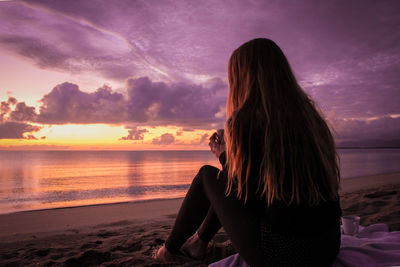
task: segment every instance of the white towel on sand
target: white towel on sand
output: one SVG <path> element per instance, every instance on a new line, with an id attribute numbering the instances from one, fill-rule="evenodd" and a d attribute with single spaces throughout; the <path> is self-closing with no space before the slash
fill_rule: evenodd
<path id="1" fill-rule="evenodd" d="M 373 266 L 400 266 L 400 231 L 395 231 L 389 232 L 386 224 L 375 224 L 367 227 L 360 226 L 360 230 L 358 234 L 351 236 L 342 234 L 341 239 L 341 246 L 340 251 L 332 267 Z M 236 254 L 211 264 L 209 267 L 249 267 L 245 261 L 237 254 Z"/>

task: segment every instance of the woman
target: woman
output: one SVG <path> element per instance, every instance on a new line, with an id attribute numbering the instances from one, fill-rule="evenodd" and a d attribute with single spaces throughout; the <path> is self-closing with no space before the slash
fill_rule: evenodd
<path id="1" fill-rule="evenodd" d="M 203 257 L 208 243 L 216 232 L 223 226 L 237 252 L 250 266 L 329 266 L 335 259 L 340 247 L 340 220 L 341 212 L 338 193 L 340 175 L 334 141 L 330 130 L 312 102 L 298 84 L 287 60 L 280 48 L 272 40 L 259 38 L 249 41 L 235 50 L 230 58 L 228 67 L 229 93 L 227 101 L 227 119 L 223 138 L 226 144 L 215 133 L 210 140 L 211 151 L 219 158 L 223 168 L 221 172 L 218 168 L 206 165 L 201 168 L 194 179 L 181 207 L 172 230 L 165 244 L 157 251 L 156 256 L 160 260 L 165 261 L 172 260 L 180 251 L 195 258 Z"/>

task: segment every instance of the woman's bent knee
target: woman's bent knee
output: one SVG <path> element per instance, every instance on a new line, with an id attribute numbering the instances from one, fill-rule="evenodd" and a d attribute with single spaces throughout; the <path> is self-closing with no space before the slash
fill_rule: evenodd
<path id="1" fill-rule="evenodd" d="M 214 175 L 214 174 L 219 172 L 219 169 L 213 166 L 209 165 L 203 165 L 199 170 L 200 177 L 201 176 L 210 176 Z"/>
<path id="2" fill-rule="evenodd" d="M 200 182 L 204 184 L 205 183 L 214 183 L 217 179 L 218 174 L 220 170 L 217 168 L 213 166 L 209 165 L 203 165 L 199 170 L 199 171 L 195 179 L 199 179 Z"/>

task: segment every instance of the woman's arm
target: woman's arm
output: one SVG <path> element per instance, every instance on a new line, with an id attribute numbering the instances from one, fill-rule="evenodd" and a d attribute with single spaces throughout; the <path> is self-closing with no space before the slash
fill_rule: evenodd
<path id="1" fill-rule="evenodd" d="M 226 161 L 226 151 L 224 151 L 220 154 L 219 159 L 219 161 L 221 164 L 224 172 L 226 173 L 227 169 L 225 165 Z"/>

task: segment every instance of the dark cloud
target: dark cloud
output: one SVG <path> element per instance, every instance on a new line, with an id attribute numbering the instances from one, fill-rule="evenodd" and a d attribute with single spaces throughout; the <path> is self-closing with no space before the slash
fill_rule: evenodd
<path id="1" fill-rule="evenodd" d="M 224 120 L 216 116 L 224 106 L 226 97 L 221 92 L 226 91 L 225 84 L 221 83 L 217 87 L 215 82 L 208 86 L 179 83 L 152 82 L 148 77 L 127 80 L 127 93 L 116 92 L 106 85 L 90 93 L 81 91 L 77 85 L 70 83 L 59 84 L 49 93 L 42 98 L 38 115 L 33 107 L 28 106 L 23 102 L 18 102 L 15 98 L 11 98 L 1 103 L 1 114 L 4 126 L 5 121 L 14 123 L 20 121 L 46 124 L 87 123 L 98 123 L 128 125 L 135 122 L 138 126 L 129 128 L 127 136 L 120 138 L 120 140 L 142 140 L 147 130 L 137 127 L 141 125 L 146 126 L 155 126 L 174 125 L 182 127 L 177 136 L 182 135 L 184 131 L 193 131 L 197 129 L 217 129 L 224 125 Z M 400 134 L 400 120 L 396 114 L 372 117 L 367 113 L 365 118 L 346 118 L 331 111 L 326 116 L 335 133 L 338 144 L 347 144 L 360 140 L 368 140 L 369 144 L 375 140 L 396 140 Z M 35 139 L 31 132 L 37 131 L 38 128 L 31 128 L 19 128 L 19 134 L 8 134 L 16 138 Z M 175 141 L 174 135 L 169 134 L 154 139 L 153 144 L 164 144 Z M 192 143 L 203 144 L 209 135 L 205 134 Z M 7 124 L 11 133 L 17 124 Z M 340 110 L 340 114 L 348 113 L 344 110 Z"/>
<path id="2" fill-rule="evenodd" d="M 17 100 L 16 98 L 12 97 L 8 97 L 8 98 L 7 102 L 12 105 L 16 105 L 18 101 Z"/>
<path id="3" fill-rule="evenodd" d="M 75 20 L 71 17 L 64 16 L 59 13 L 54 13 L 49 10 L 45 11 L 39 8 L 18 2 L 13 3 L 5 3 L 0 10 L 0 15 L 3 19 L 2 28 L 0 25 L 0 46 L 32 60 L 38 67 L 48 69 L 55 69 L 65 71 L 70 73 L 97 72 L 108 78 L 117 79 L 125 79 L 135 73 L 136 65 L 131 62 L 139 63 L 140 59 L 134 53 L 130 55 L 131 48 L 129 43 L 123 37 L 94 25 Z M 26 25 L 30 25 L 30 31 L 25 30 Z"/>
<path id="4" fill-rule="evenodd" d="M 12 97 L 8 97 L 8 100 L 6 101 L 2 101 L 0 107 L 0 112 L 3 114 L 7 113 L 11 110 L 10 105 L 16 105 L 18 101 L 17 100 L 16 98 Z"/>
<path id="5" fill-rule="evenodd" d="M 400 117 L 395 118 L 388 116 L 379 117 L 367 120 L 363 119 L 340 119 L 328 116 L 328 121 L 330 124 L 332 129 L 334 129 L 334 133 L 338 146 L 399 146 L 400 134 Z"/>
<path id="6" fill-rule="evenodd" d="M 42 127 L 31 125 L 26 123 L 18 122 L 1 122 L 0 125 L 0 139 L 27 139 L 29 140 L 34 139 L 38 139 L 35 137 L 30 133 L 39 131 Z M 25 136 L 24 135 L 25 133 L 29 133 Z"/>
<path id="7" fill-rule="evenodd" d="M 26 137 L 27 140 L 38 140 L 38 138 L 31 134 L 27 134 Z"/>
<path id="8" fill-rule="evenodd" d="M 127 82 L 128 98 L 128 112 L 129 120 L 141 122 L 149 122 L 153 124 L 166 125 L 186 125 L 198 128 L 213 128 L 215 124 L 222 123 L 221 119 L 214 115 L 220 110 L 220 106 L 225 106 L 226 97 L 222 93 L 227 91 L 226 85 L 220 82 L 219 87 L 205 87 L 201 85 L 182 83 L 175 83 L 153 82 L 146 77 L 135 79 L 129 79 Z"/>
<path id="9" fill-rule="evenodd" d="M 110 87 L 104 86 L 91 93 L 82 92 L 77 85 L 70 83 L 63 83 L 54 87 L 52 91 L 41 99 L 40 113 L 37 118 L 37 121 L 44 124 L 90 123 L 119 123 L 123 122 L 126 115 L 126 101 L 122 93 L 113 92 Z"/>
<path id="10" fill-rule="evenodd" d="M 144 133 L 148 132 L 148 130 L 146 129 L 138 129 L 136 126 L 128 131 L 128 136 L 124 137 L 122 137 L 118 140 L 143 140 L 144 138 Z"/>
<path id="11" fill-rule="evenodd" d="M 10 111 L 10 107 L 8 102 L 2 101 L 0 106 L 0 110 L 1 114 L 5 114 L 9 112 Z"/>
<path id="12" fill-rule="evenodd" d="M 10 112 L 9 116 L 11 120 L 16 121 L 31 121 L 31 122 L 36 120 L 36 116 L 37 116 L 35 108 L 26 105 L 25 102 L 20 102 L 18 103 L 17 103 L 14 110 Z"/>
<path id="13" fill-rule="evenodd" d="M 33 60 L 36 64 L 38 66 L 42 68 L 54 68 L 62 70 L 67 70 L 71 72 L 77 72 L 81 70 L 69 63 L 69 57 L 67 53 L 61 50 L 56 46 L 51 45 L 53 44 L 48 44 L 38 38 L 34 37 L 15 36 L 14 34 L 2 34 L 0 37 L 0 44 L 4 47 L 11 50 L 20 55 L 24 56 Z"/>
<path id="14" fill-rule="evenodd" d="M 155 138 L 152 140 L 152 144 L 163 145 L 170 145 L 175 143 L 175 138 L 172 134 L 168 133 L 166 133 L 157 138 Z"/>
<path id="15" fill-rule="evenodd" d="M 225 83 L 214 84 L 210 87 L 185 83 L 176 83 L 152 82 L 147 76 L 135 79 L 128 79 L 126 95 L 112 91 L 110 87 L 104 86 L 91 93 L 82 92 L 77 85 L 70 83 L 64 83 L 56 86 L 50 93 L 45 95 L 41 100 L 42 104 L 36 121 L 45 124 L 88 123 L 95 123 L 118 124 L 135 122 L 153 126 L 170 125 L 186 125 L 193 128 L 214 128 L 218 125 L 224 123 L 223 119 L 218 118 L 214 115 L 219 112 L 221 106 L 224 106 L 226 97 L 221 95 L 227 91 Z"/>
<path id="16" fill-rule="evenodd" d="M 2 101 L 0 104 L 0 139 L 17 139 L 38 140 L 32 133 L 39 131 L 43 127 L 32 125 L 26 122 L 32 122 L 36 120 L 36 112 L 34 107 L 30 107 L 25 104 L 25 102 L 18 102 L 16 98 L 10 96 L 7 101 Z"/>
<path id="17" fill-rule="evenodd" d="M 61 40 L 65 43 L 71 57 L 86 55 L 85 59 L 92 60 L 91 54 L 99 57 L 99 48 L 92 43 L 107 40 L 114 37 L 105 33 L 114 33 L 128 39 L 132 50 L 122 50 L 123 58 L 129 59 L 118 64 L 118 56 L 108 51 L 106 46 L 100 51 L 109 56 L 98 61 L 113 61 L 113 65 L 128 69 L 133 67 L 126 64 L 132 61 L 143 69 L 155 72 L 162 70 L 175 77 L 178 73 L 205 74 L 222 77 L 226 75 L 226 66 L 230 53 L 243 42 L 256 37 L 267 37 L 275 40 L 284 48 L 299 74 L 307 80 L 310 74 L 323 71 L 330 65 L 337 70 L 346 65 L 346 72 L 357 73 L 360 66 L 377 65 L 375 61 L 369 64 L 371 58 L 380 55 L 398 55 L 399 39 L 399 2 L 395 0 L 381 1 L 368 0 L 351 2 L 342 0 L 328 2 L 301 0 L 289 4 L 281 1 L 202 1 L 201 5 L 195 2 L 185 3 L 174 1 L 147 1 L 146 4 L 127 0 L 119 1 L 118 6 L 111 2 L 103 1 L 97 5 L 87 2 L 40 1 L 28 1 L 23 5 L 16 3 L 7 7 L 4 13 L 7 22 L 14 26 L 16 35 L 26 36 L 23 25 L 35 25 L 38 29 L 33 36 L 46 33 L 46 37 L 59 41 L 60 32 L 66 37 Z M 56 47 L 58 42 L 52 42 Z"/>
<path id="18" fill-rule="evenodd" d="M 2 101 L 0 104 L 0 122 L 4 121 L 6 120 L 5 116 L 11 111 L 11 106 L 15 105 L 17 103 L 17 99 L 13 97 L 9 97 L 7 101 Z"/>
<path id="19" fill-rule="evenodd" d="M 105 85 L 93 92 L 84 92 L 75 84 L 66 82 L 56 86 L 40 100 L 41 104 L 37 113 L 35 108 L 17 100 L 11 97 L 6 101 L 1 102 L 1 122 L 27 122 L 45 124 L 85 124 L 94 123 L 127 125 L 134 123 L 149 126 L 165 126 L 170 125 L 183 126 L 183 131 L 192 131 L 196 129 L 205 129 L 216 128 L 224 124 L 224 120 L 216 116 L 225 103 L 227 89 L 225 84 L 218 79 L 205 83 L 207 85 L 200 85 L 185 83 L 175 83 L 153 82 L 147 77 L 128 80 L 126 93 L 117 92 Z M 129 130 L 128 136 L 120 138 L 122 140 L 142 140 L 146 129 L 140 129 L 136 127 Z M 20 138 L 34 139 L 34 135 L 24 137 Z"/>

